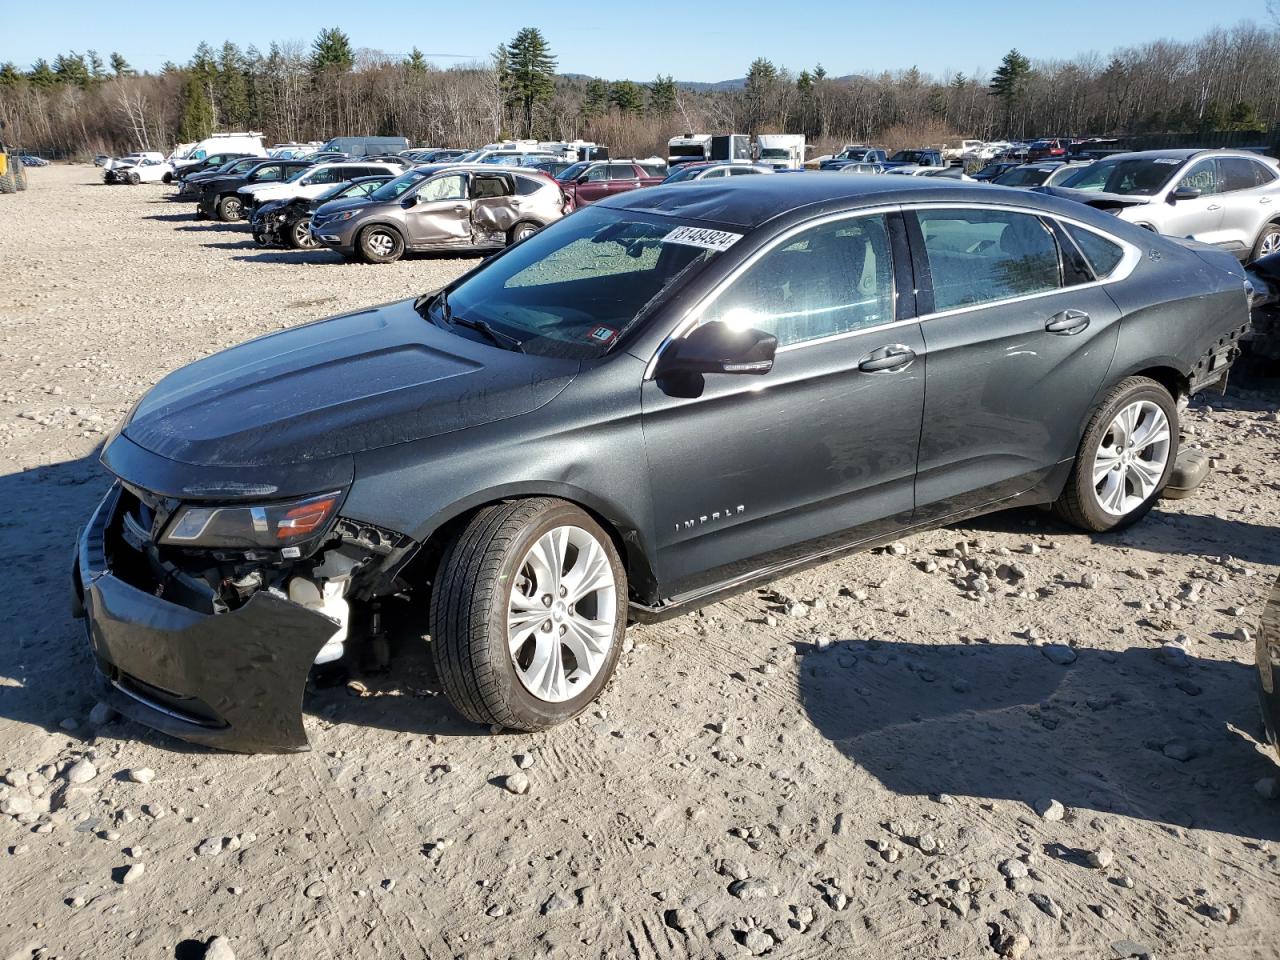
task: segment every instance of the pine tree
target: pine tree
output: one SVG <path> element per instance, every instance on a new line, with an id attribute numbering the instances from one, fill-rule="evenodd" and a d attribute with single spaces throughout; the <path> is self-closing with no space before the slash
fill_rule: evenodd
<path id="1" fill-rule="evenodd" d="M 767 121 L 778 78 L 778 71 L 774 64 L 766 58 L 758 58 L 750 65 L 744 87 L 748 110 L 748 132 L 753 133 Z"/>
<path id="2" fill-rule="evenodd" d="M 1006 110 L 1006 128 L 1012 133 L 1014 109 L 1024 95 L 1026 85 L 1031 73 L 1031 62 L 1015 48 L 1005 55 L 1000 66 L 995 72 L 989 84 L 990 93 L 1002 101 Z"/>
<path id="3" fill-rule="evenodd" d="M 121 78 L 135 75 L 136 71 L 132 68 L 126 59 L 119 52 L 111 52 L 109 60 L 110 66 L 112 71 L 117 78 Z"/>
<path id="4" fill-rule="evenodd" d="M 802 69 L 796 80 L 796 87 L 802 96 L 808 96 L 812 93 L 814 86 L 814 80 L 813 76 L 808 69 Z"/>
<path id="5" fill-rule="evenodd" d="M 633 81 L 625 80 L 616 82 L 611 85 L 609 97 L 612 105 L 616 107 L 623 114 L 636 114 L 642 111 L 645 105 L 645 100 L 642 88 Z"/>
<path id="6" fill-rule="evenodd" d="M 606 81 L 593 77 L 588 83 L 581 105 L 581 115 L 585 120 L 604 115 L 608 110 L 610 99 L 610 86 Z"/>
<path id="7" fill-rule="evenodd" d="M 48 89 L 57 83 L 57 78 L 46 59 L 41 58 L 34 63 L 28 75 L 28 79 L 35 87 Z"/>
<path id="8" fill-rule="evenodd" d="M 429 70 L 429 65 L 425 57 L 418 47 L 415 46 L 408 57 L 405 59 L 404 64 L 408 69 L 416 73 L 425 73 Z"/>
<path id="9" fill-rule="evenodd" d="M 73 51 L 67 54 L 60 54 L 54 59 L 53 72 L 57 82 L 68 85 L 74 85 L 83 88 L 88 87 L 91 77 L 83 56 Z"/>
<path id="10" fill-rule="evenodd" d="M 524 136 L 533 136 L 535 128 L 535 117 L 539 108 L 549 103 L 553 97 L 556 62 L 543 35 L 537 28 L 527 27 L 520 30 L 512 41 L 506 47 L 505 84 L 508 100 L 518 111 Z"/>
<path id="11" fill-rule="evenodd" d="M 91 80 L 98 81 L 105 79 L 107 75 L 104 62 L 96 50 L 91 49 L 87 51 L 87 64 Z"/>
<path id="12" fill-rule="evenodd" d="M 343 71 L 349 71 L 354 64 L 354 53 L 348 36 L 338 27 L 321 30 L 312 46 L 311 69 L 316 73 L 333 68 Z"/>
<path id="13" fill-rule="evenodd" d="M 179 132 L 179 139 L 184 142 L 194 142 L 206 138 L 212 131 L 214 124 L 213 108 L 208 98 L 204 82 L 195 72 L 189 74 L 184 85 L 182 97 L 182 116 Z"/>
<path id="14" fill-rule="evenodd" d="M 15 87 L 22 79 L 22 75 L 13 62 L 6 62 L 0 65 L 0 87 Z"/>
<path id="15" fill-rule="evenodd" d="M 249 116 L 249 94 L 245 58 L 234 43 L 227 41 L 223 47 L 218 61 L 216 86 L 218 101 L 218 114 L 226 125 L 237 129 L 248 124 Z"/>
<path id="16" fill-rule="evenodd" d="M 648 110 L 651 115 L 665 119 L 677 110 L 677 87 L 671 75 L 663 76 L 659 74 L 649 86 L 649 97 Z"/>

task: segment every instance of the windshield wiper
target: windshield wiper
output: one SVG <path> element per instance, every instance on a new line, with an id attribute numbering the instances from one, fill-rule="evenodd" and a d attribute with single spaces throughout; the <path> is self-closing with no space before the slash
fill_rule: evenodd
<path id="1" fill-rule="evenodd" d="M 484 320 L 465 317 L 453 317 L 447 306 L 447 298 L 442 296 L 442 306 L 446 320 L 452 325 L 461 326 L 478 331 L 487 337 L 496 345 L 506 347 L 516 352 L 524 353 L 524 341 L 496 329 Z"/>

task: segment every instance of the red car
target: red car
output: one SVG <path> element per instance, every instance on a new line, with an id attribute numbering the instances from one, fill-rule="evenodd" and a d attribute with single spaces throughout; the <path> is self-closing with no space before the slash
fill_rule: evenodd
<path id="1" fill-rule="evenodd" d="M 562 172 L 556 179 L 566 196 L 576 209 L 613 195 L 661 183 L 666 175 L 665 165 L 643 165 L 635 161 L 609 160 L 605 161 L 583 161 L 574 164 Z"/>
<path id="2" fill-rule="evenodd" d="M 1040 160 L 1065 158 L 1068 146 L 1072 141 L 1067 139 L 1051 138 L 1034 141 L 1028 149 L 1027 158 L 1028 162 Z"/>

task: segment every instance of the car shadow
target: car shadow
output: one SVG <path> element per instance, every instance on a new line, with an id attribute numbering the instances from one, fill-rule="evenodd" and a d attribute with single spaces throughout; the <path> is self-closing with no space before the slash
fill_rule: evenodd
<path id="1" fill-rule="evenodd" d="M 233 260 L 246 263 L 271 264 L 287 263 L 292 264 L 340 265 L 350 263 L 345 258 L 335 252 L 327 250 L 295 251 L 276 248 L 262 249 L 251 240 L 240 246 L 225 245 L 230 249 L 250 249 L 261 252 L 232 257 Z"/>
<path id="2" fill-rule="evenodd" d="M 164 222 L 178 222 L 195 221 L 196 217 L 194 213 L 174 213 L 172 214 L 151 214 L 145 215 L 143 219 Z"/>
<path id="3" fill-rule="evenodd" d="M 1064 666 L 1050 659 L 1040 646 L 1005 644 L 924 644 L 870 640 L 836 642 L 824 650 L 802 645 L 800 691 L 803 707 L 816 729 L 850 760 L 897 794 L 963 796 L 1028 804 L 1053 798 L 1076 812 L 1095 811 L 1258 839 L 1280 839 L 1280 816 L 1252 787 L 1257 780 L 1277 774 L 1276 763 L 1250 736 L 1260 728 L 1255 671 L 1244 663 L 1189 657 L 1179 663 L 1165 662 L 1158 649 L 1130 648 L 1121 652 L 1076 648 L 1074 661 Z"/>

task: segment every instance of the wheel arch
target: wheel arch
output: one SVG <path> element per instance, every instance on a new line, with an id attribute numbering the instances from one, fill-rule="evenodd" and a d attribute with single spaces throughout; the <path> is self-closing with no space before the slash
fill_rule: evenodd
<path id="1" fill-rule="evenodd" d="M 420 546 L 413 559 L 406 568 L 406 577 L 418 583 L 433 581 L 447 546 L 481 509 L 502 502 L 540 497 L 550 497 L 570 503 L 586 512 L 610 537 L 621 559 L 627 575 L 629 594 L 643 602 L 652 603 L 658 600 L 657 579 L 651 559 L 641 536 L 639 524 L 617 505 L 574 485 L 555 481 L 541 481 L 506 485 L 481 491 L 456 501 L 438 511 L 413 534 Z"/>

